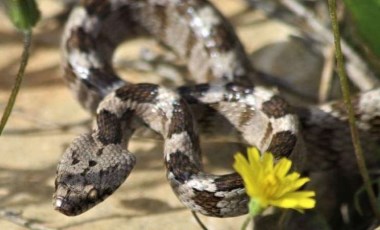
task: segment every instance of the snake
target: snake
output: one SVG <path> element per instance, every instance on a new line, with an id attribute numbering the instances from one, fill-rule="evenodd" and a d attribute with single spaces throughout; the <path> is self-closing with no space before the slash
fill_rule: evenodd
<path id="1" fill-rule="evenodd" d="M 149 129 L 163 139 L 163 155 L 167 178 L 175 194 L 183 205 L 195 212 L 214 217 L 232 217 L 246 214 L 249 199 L 246 194 L 243 181 L 237 173 L 218 175 L 206 172 L 203 167 L 199 136 L 204 135 L 205 125 L 215 135 L 236 137 L 240 143 L 256 147 L 262 152 L 270 151 L 277 157 L 293 157 L 305 152 L 306 145 L 309 168 L 325 169 L 339 164 L 348 171 L 356 167 L 347 153 L 352 151 L 346 126 L 347 116 L 341 101 L 318 106 L 308 107 L 292 107 L 280 96 L 276 89 L 261 84 L 261 76 L 253 67 L 231 24 L 214 5 L 205 0 L 83 0 L 72 12 L 64 29 L 61 46 L 63 61 L 64 78 L 77 99 L 84 108 L 94 115 L 95 119 L 92 131 L 76 138 L 64 152 L 57 167 L 53 205 L 56 210 L 68 216 L 78 215 L 90 209 L 110 196 L 129 176 L 136 162 L 135 155 L 128 150 L 129 139 L 141 128 Z M 117 47 L 126 40 L 147 35 L 154 38 L 184 61 L 193 80 L 192 84 L 172 88 L 150 83 L 133 83 L 123 80 L 113 68 L 112 57 Z M 362 136 L 367 138 L 378 132 L 380 113 L 380 91 L 376 89 L 359 95 L 354 99 L 355 110 Z M 331 138 L 325 137 L 328 132 Z"/>

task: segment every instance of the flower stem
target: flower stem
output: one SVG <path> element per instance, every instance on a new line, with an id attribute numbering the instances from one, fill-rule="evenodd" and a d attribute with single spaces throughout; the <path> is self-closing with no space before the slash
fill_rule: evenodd
<path id="1" fill-rule="evenodd" d="M 241 230 L 246 230 L 248 226 L 248 225 L 250 222 L 251 220 L 252 222 L 252 216 L 250 215 L 248 215 L 246 219 L 244 221 L 241 227 Z"/>
<path id="2" fill-rule="evenodd" d="M 24 46 L 23 50 L 22 57 L 18 73 L 16 78 L 15 83 L 10 96 L 2 117 L 0 123 L 0 134 L 1 136 L 3 130 L 12 111 L 17 95 L 19 91 L 24 74 L 27 64 L 29 56 L 29 50 L 31 42 L 32 34 L 31 30 L 26 30 L 22 33 L 24 33 Z"/>
<path id="3" fill-rule="evenodd" d="M 207 230 L 209 229 L 205 226 L 196 213 L 197 212 L 192 211 L 192 214 L 196 221 L 202 229 L 203 230 Z"/>
<path id="4" fill-rule="evenodd" d="M 337 62 L 338 73 L 340 80 L 341 89 L 343 94 L 344 102 L 348 115 L 351 134 L 353 144 L 358 167 L 364 182 L 364 185 L 367 191 L 372 209 L 377 219 L 380 220 L 380 212 L 376 204 L 376 198 L 373 190 L 371 184 L 362 149 L 355 121 L 354 113 L 351 101 L 350 95 L 350 91 L 347 77 L 344 66 L 344 62 L 342 53 L 341 49 L 339 28 L 337 20 L 336 9 L 336 0 L 328 0 L 330 14 L 334 36 L 335 51 Z"/>

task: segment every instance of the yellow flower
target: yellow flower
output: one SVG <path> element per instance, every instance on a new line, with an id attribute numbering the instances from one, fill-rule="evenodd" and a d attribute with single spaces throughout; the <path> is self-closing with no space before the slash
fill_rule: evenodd
<path id="1" fill-rule="evenodd" d="M 256 148 L 248 148 L 248 161 L 241 153 L 235 154 L 235 162 L 233 166 L 236 171 L 240 174 L 243 179 L 247 194 L 251 197 L 250 208 L 250 214 L 257 214 L 258 210 L 261 210 L 271 205 L 282 208 L 288 208 L 295 209 L 301 212 L 305 209 L 310 209 L 315 207 L 315 191 L 296 191 L 309 181 L 309 178 L 305 177 L 300 178 L 300 174 L 296 172 L 288 173 L 292 163 L 289 159 L 283 158 L 279 160 L 279 162 L 274 165 L 273 156 L 271 153 L 264 153 L 261 158 L 259 152 Z"/>

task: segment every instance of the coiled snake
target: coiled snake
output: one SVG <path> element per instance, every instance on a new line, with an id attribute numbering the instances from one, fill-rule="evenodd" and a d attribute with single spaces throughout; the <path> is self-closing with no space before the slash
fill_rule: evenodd
<path id="1" fill-rule="evenodd" d="M 277 156 L 290 156 L 296 151 L 301 135 L 298 129 L 297 114 L 300 118 L 307 147 L 313 146 L 316 153 L 310 156 L 320 161 L 324 154 L 318 153 L 319 149 L 336 153 L 333 159 L 340 159 L 338 152 L 350 152 L 351 148 L 344 142 L 333 145 L 327 143 L 319 144 L 320 133 L 333 123 L 346 120 L 345 114 L 339 102 L 312 108 L 291 108 L 274 90 L 252 84 L 260 80 L 260 76 L 253 70 L 246 54 L 232 27 L 216 8 L 205 0 L 86 0 L 72 12 L 65 29 L 62 44 L 65 78 L 83 107 L 96 114 L 96 121 L 92 133 L 82 135 L 75 139 L 62 156 L 57 169 L 56 188 L 53 204 L 57 210 L 67 215 L 77 215 L 89 209 L 113 193 L 127 178 L 135 163 L 135 156 L 126 149 L 129 138 L 138 127 L 147 126 L 161 135 L 164 141 L 164 157 L 168 180 L 174 191 L 183 204 L 194 211 L 207 215 L 219 217 L 237 216 L 247 212 L 247 198 L 241 178 L 235 173 L 224 175 L 205 174 L 202 167 L 197 122 L 204 116 L 210 116 L 216 133 L 225 132 L 234 133 L 239 136 L 242 143 L 258 147 L 262 151 L 271 151 Z M 186 61 L 188 69 L 196 84 L 191 86 L 183 86 L 175 90 L 148 83 L 132 84 L 121 80 L 112 69 L 112 55 L 117 46 L 126 39 L 141 34 L 149 34 L 171 49 L 182 59 Z M 379 109 L 366 101 L 371 100 L 380 101 L 377 90 L 362 95 L 356 99 L 356 109 L 360 122 L 359 126 L 369 133 L 375 130 L 370 125 L 379 115 Z M 347 136 L 347 131 L 338 127 L 339 133 Z M 214 114 L 203 113 L 202 110 L 213 110 Z M 336 131 L 331 131 L 330 135 L 334 136 Z M 323 164 L 317 167 L 330 167 Z"/>

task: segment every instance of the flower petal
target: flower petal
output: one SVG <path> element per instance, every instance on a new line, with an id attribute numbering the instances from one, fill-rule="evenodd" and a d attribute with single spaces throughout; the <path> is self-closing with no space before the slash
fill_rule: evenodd
<path id="1" fill-rule="evenodd" d="M 302 178 L 301 178 L 295 181 L 292 186 L 294 190 L 296 190 L 303 186 L 304 184 L 310 181 L 310 179 L 305 177 L 304 177 Z"/>
<path id="2" fill-rule="evenodd" d="M 274 173 L 279 177 L 284 177 L 288 172 L 291 167 L 292 163 L 291 161 L 285 158 L 282 158 L 276 165 L 274 168 Z"/>
<path id="3" fill-rule="evenodd" d="M 313 191 L 296 191 L 298 192 L 293 192 L 285 194 L 282 198 L 283 198 L 300 199 L 313 197 L 315 196 L 315 192 Z"/>
<path id="4" fill-rule="evenodd" d="M 282 208 L 291 208 L 301 212 L 304 209 L 314 208 L 316 204 L 314 191 L 297 191 L 306 183 L 311 179 L 304 177 L 300 178 L 300 173 L 296 172 L 288 173 L 293 163 L 288 159 L 284 158 L 279 160 L 277 164 L 274 164 L 274 156 L 270 153 L 265 153 L 260 157 L 259 151 L 255 148 L 247 148 L 248 161 L 240 152 L 234 156 L 235 160 L 233 166 L 243 179 L 247 194 L 251 197 L 251 201 L 254 201 L 255 206 L 264 208 L 269 205 L 273 205 Z"/>
<path id="5" fill-rule="evenodd" d="M 245 157 L 240 153 L 239 153 L 234 156 L 235 160 L 234 164 L 233 165 L 234 169 L 240 174 L 244 182 L 247 194 L 250 196 L 255 196 L 253 195 L 257 194 L 256 188 L 258 187 L 253 169 L 249 167 L 249 164 Z"/>
<path id="6" fill-rule="evenodd" d="M 283 208 L 302 209 L 310 209 L 315 207 L 316 202 L 314 199 L 310 198 L 297 199 L 295 198 L 285 198 L 287 199 L 274 200 L 270 202 L 270 204 L 275 206 Z"/>
<path id="7" fill-rule="evenodd" d="M 261 168 L 260 161 L 260 154 L 257 148 L 248 148 L 247 150 L 248 160 L 250 163 L 251 167 L 255 169 L 259 167 Z"/>
<path id="8" fill-rule="evenodd" d="M 272 173 L 273 171 L 273 155 L 268 153 L 264 153 L 263 157 L 262 155 L 262 159 L 263 171 L 266 173 Z"/>
<path id="9" fill-rule="evenodd" d="M 285 175 L 285 179 L 289 181 L 293 181 L 297 180 L 300 176 L 300 174 L 296 172 L 292 172 L 292 173 L 287 175 L 286 177 Z"/>

